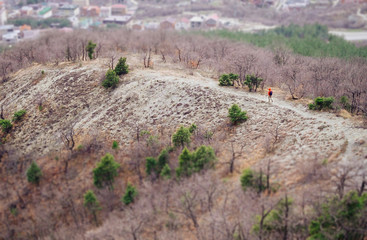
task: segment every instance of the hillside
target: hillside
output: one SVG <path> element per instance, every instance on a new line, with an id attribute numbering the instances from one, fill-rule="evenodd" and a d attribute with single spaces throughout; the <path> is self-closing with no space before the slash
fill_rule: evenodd
<path id="1" fill-rule="evenodd" d="M 302 188 L 314 193 L 319 187 L 330 193 L 335 192 L 340 173 L 350 167 L 352 173 L 362 171 L 367 162 L 367 129 L 362 128 L 358 118 L 345 119 L 333 113 L 309 111 L 305 101 L 290 101 L 287 94 L 279 89 L 274 90 L 274 103 L 267 103 L 265 92 L 251 93 L 246 90 L 219 86 L 215 74 L 204 70 L 190 70 L 177 64 L 161 62 L 155 55 L 154 68 L 144 69 L 140 55 L 126 54 L 131 72 L 120 79 L 120 83 L 115 90 L 106 90 L 101 85 L 101 80 L 107 69 L 107 59 L 100 58 L 96 60 L 73 63 L 62 62 L 57 65 L 34 64 L 11 75 L 8 81 L 1 84 L 0 93 L 2 97 L 0 105 L 4 107 L 4 117 L 10 119 L 15 111 L 25 109 L 27 113 L 24 120 L 16 124 L 6 138 L 0 158 L 1 179 L 0 184 L 0 222 L 0 239 L 28 239 L 32 238 L 51 239 L 80 239 L 83 235 L 90 239 L 130 239 L 130 235 L 119 231 L 118 222 L 127 220 L 129 208 L 123 207 L 119 201 L 128 182 L 135 184 L 140 191 L 137 208 L 149 206 L 150 189 L 156 189 L 155 196 L 164 195 L 159 184 L 165 186 L 169 183 L 157 182 L 150 183 L 144 172 L 144 157 L 158 154 L 165 146 L 169 145 L 172 134 L 182 125 L 189 126 L 194 123 L 198 126 L 198 132 L 193 138 L 190 150 L 202 144 L 212 145 L 218 158 L 215 170 L 207 170 L 211 180 L 222 182 L 218 185 L 234 191 L 227 193 L 230 199 L 235 199 L 239 190 L 239 174 L 247 167 L 264 170 L 271 159 L 271 181 L 277 183 L 283 190 L 274 197 L 281 197 L 284 189 L 295 196 L 304 194 Z M 99 190 L 93 186 L 92 171 L 96 164 L 107 152 L 112 153 L 121 167 L 113 191 Z M 83 208 L 83 194 L 89 189 L 94 189 L 103 209 L 99 215 L 101 223 L 107 223 L 96 228 L 89 219 L 88 214 Z M 170 214 L 154 213 L 158 220 L 139 229 L 142 239 L 153 239 L 153 232 L 163 239 L 172 239 L 160 219 L 165 219 Z M 230 125 L 227 117 L 229 106 L 237 104 L 248 113 L 249 121 L 234 127 Z M 39 187 L 26 182 L 25 172 L 32 160 L 42 168 L 43 176 Z M 194 233 L 193 228 L 185 217 L 180 217 L 181 225 L 174 232 L 183 239 L 200 236 L 206 231 L 204 227 Z M 62 134 L 68 133 L 69 129 L 74 129 L 76 142 L 73 151 L 68 151 L 62 142 Z M 173 193 L 188 188 L 195 177 L 185 183 L 172 183 L 171 187 Z M 228 164 L 234 151 L 236 152 L 235 171 L 232 175 L 228 171 Z M 178 165 L 178 150 L 170 153 L 170 164 L 172 169 Z M 149 131 L 154 138 L 153 145 L 146 145 L 142 131 Z M 198 218 L 201 227 L 205 225 L 209 216 L 201 209 Z M 223 199 L 215 194 L 213 210 L 219 210 Z M 111 150 L 113 140 L 120 142 L 119 150 Z M 205 139 L 202 134 L 209 131 L 213 133 L 213 138 Z M 68 173 L 64 173 L 65 160 L 69 162 Z M 247 228 L 249 235 L 253 220 L 249 221 Z M 136 146 L 139 135 L 144 144 Z M 14 214 L 9 210 L 16 208 L 18 213 Z M 134 169 L 134 161 L 140 164 Z M 171 197 L 172 205 L 177 207 Z M 255 206 L 251 215 L 256 213 Z M 145 178 L 139 180 L 140 174 Z"/>

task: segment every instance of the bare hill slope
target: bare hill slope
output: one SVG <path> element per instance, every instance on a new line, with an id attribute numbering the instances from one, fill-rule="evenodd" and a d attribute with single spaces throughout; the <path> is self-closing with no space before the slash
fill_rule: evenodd
<path id="1" fill-rule="evenodd" d="M 109 145 L 112 140 L 120 142 L 122 151 L 135 140 L 137 125 L 142 130 L 147 130 L 169 136 L 181 125 L 187 126 L 195 122 L 201 129 L 213 131 L 215 137 L 225 133 L 225 137 L 219 138 L 215 146 L 219 162 L 218 169 L 223 170 L 230 157 L 228 143 L 233 142 L 237 145 L 244 145 L 236 164 L 236 174 L 230 176 L 231 181 L 238 183 L 238 173 L 248 166 L 256 167 L 266 158 L 273 158 L 274 179 L 291 190 L 295 188 L 303 176 L 308 174 L 306 166 L 326 159 L 334 169 L 340 163 L 344 165 L 357 163 L 366 165 L 367 157 L 367 129 L 358 128 L 354 121 L 337 116 L 332 113 L 311 111 L 303 104 L 287 101 L 275 91 L 274 103 L 267 103 L 265 95 L 260 93 L 250 93 L 246 90 L 218 86 L 217 80 L 210 78 L 210 74 L 199 70 L 191 72 L 176 65 L 158 64 L 152 69 L 143 69 L 138 56 L 131 55 L 127 57 L 131 68 L 129 75 L 122 78 L 118 87 L 111 91 L 101 87 L 101 78 L 105 73 L 107 68 L 103 59 L 80 63 L 62 63 L 58 66 L 48 65 L 36 65 L 19 71 L 12 76 L 10 80 L 1 85 L 0 94 L 5 97 L 0 100 L 0 105 L 4 106 L 5 117 L 9 119 L 15 111 L 22 109 L 27 110 L 26 118 L 18 124 L 6 138 L 6 151 L 0 164 L 5 179 L 12 184 L 12 190 L 5 193 L 4 187 L 0 194 L 0 210 L 7 211 L 11 204 L 20 204 L 24 198 L 29 200 L 26 209 L 34 209 L 38 202 L 42 202 L 42 206 L 55 202 L 63 188 L 59 181 L 53 180 L 63 175 L 52 167 L 57 162 L 49 160 L 65 150 L 60 137 L 66 129 L 73 127 L 77 137 L 77 144 L 82 143 L 83 139 L 93 134 L 97 134 L 99 139 Z M 36 198 L 30 197 L 31 188 L 24 176 L 26 166 L 22 165 L 20 174 L 10 175 L 5 173 L 14 162 L 20 163 L 19 159 L 36 160 L 40 163 L 49 182 L 40 186 L 38 190 L 41 194 Z M 92 187 L 91 174 L 92 168 L 101 156 L 100 152 L 90 162 L 73 166 L 80 176 L 70 179 L 71 190 L 77 193 L 69 197 L 82 207 L 81 197 L 85 190 Z M 234 128 L 229 126 L 227 116 L 229 107 L 233 104 L 237 104 L 248 113 L 249 120 Z M 11 218 L 10 223 L 20 228 L 27 222 L 34 222 L 37 214 L 31 210 L 22 212 L 22 222 Z M 123 164 L 128 154 L 122 153 L 115 159 Z M 9 231 L 9 220 L 8 227 L 0 227 L 0 232 Z M 59 191 L 52 197 L 44 192 Z M 57 220 L 57 212 L 66 211 L 58 208 L 53 215 Z M 270 145 L 274 146 L 274 151 L 269 151 Z M 124 179 L 129 174 L 125 172 Z M 51 186 L 57 186 L 53 191 Z M 116 190 L 120 195 L 122 190 Z"/>

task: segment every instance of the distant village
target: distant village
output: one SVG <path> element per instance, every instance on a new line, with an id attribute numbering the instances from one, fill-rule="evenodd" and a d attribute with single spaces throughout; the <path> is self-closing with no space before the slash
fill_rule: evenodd
<path id="1" fill-rule="evenodd" d="M 246 24 L 235 18 L 225 18 L 220 16 L 220 13 L 213 12 L 202 14 L 198 12 L 187 13 L 174 16 L 139 19 L 135 18 L 136 11 L 139 9 L 139 3 L 134 0 L 119 0 L 123 3 L 112 4 L 111 1 L 100 1 L 105 5 L 91 5 L 89 0 L 68 0 L 70 2 L 50 1 L 27 0 L 24 5 L 22 1 L 16 5 L 7 3 L 6 0 L 0 1 L 0 42 L 9 44 L 38 37 L 41 33 L 50 29 L 55 28 L 66 32 L 73 31 L 73 29 L 85 29 L 103 27 L 111 28 L 116 27 L 122 27 L 138 31 L 147 30 L 178 30 L 201 29 L 219 29 L 223 28 L 239 30 Z M 312 3 L 312 0 L 297 0 L 251 0 L 250 2 L 256 6 L 265 5 L 270 6 L 288 11 L 305 7 Z M 177 3 L 180 5 L 191 4 L 194 0 L 184 0 Z M 330 4 L 332 0 L 316 0 L 320 4 Z M 31 21 L 41 24 L 41 26 L 32 26 Z M 343 1 L 357 1 L 355 0 L 340 0 Z M 205 0 L 209 3 L 212 0 Z"/>
<path id="2" fill-rule="evenodd" d="M 51 28 L 58 28 L 62 31 L 68 32 L 74 29 L 86 29 L 96 27 L 116 27 L 123 26 L 129 29 L 140 31 L 143 30 L 183 30 L 205 28 L 210 29 L 224 27 L 232 28 L 238 24 L 236 19 L 220 19 L 218 14 L 202 15 L 198 15 L 174 18 L 170 17 L 159 19 L 134 20 L 134 15 L 138 7 L 138 3 L 134 1 L 125 1 L 127 4 L 115 4 L 108 6 L 94 6 L 89 4 L 89 0 L 73 0 L 72 3 L 54 2 L 45 2 L 25 5 L 17 9 L 8 9 L 4 3 L 0 0 L 0 38 L 3 43 L 14 43 L 21 40 L 31 39 L 37 37 L 42 31 L 47 31 Z M 40 20 L 53 19 L 66 19 L 70 22 L 70 26 L 60 28 L 60 23 L 51 23 L 48 29 L 32 29 L 32 26 L 25 24 L 18 26 L 8 23 L 15 19 L 29 19 L 27 18 Z"/>

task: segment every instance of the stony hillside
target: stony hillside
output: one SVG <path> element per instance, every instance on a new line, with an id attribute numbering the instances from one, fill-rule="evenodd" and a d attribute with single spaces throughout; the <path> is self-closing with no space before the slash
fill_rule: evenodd
<path id="1" fill-rule="evenodd" d="M 266 158 L 273 159 L 274 180 L 292 190 L 300 183 L 302 176 L 307 175 L 307 164 L 319 163 L 326 159 L 332 168 L 336 168 L 337 164 L 367 163 L 367 130 L 360 127 L 360 123 L 354 119 L 345 119 L 333 113 L 309 111 L 304 102 L 293 102 L 286 100 L 285 93 L 275 90 L 274 103 L 267 103 L 265 93 L 250 93 L 246 90 L 218 86 L 217 80 L 203 70 L 190 71 L 177 65 L 161 63 L 155 65 L 153 69 L 145 69 L 141 67 L 142 61 L 139 56 L 129 55 L 128 60 L 131 70 L 129 74 L 121 79 L 118 87 L 113 90 L 107 90 L 101 87 L 101 80 L 107 69 L 106 60 L 102 59 L 79 63 L 61 63 L 57 66 L 51 65 L 35 65 L 19 71 L 0 87 L 0 105 L 4 105 L 4 116 L 9 119 L 14 112 L 24 108 L 27 112 L 25 119 L 14 127 L 12 131 L 6 138 L 6 153 L 0 163 L 0 168 L 5 169 L 15 159 L 38 160 L 45 171 L 45 176 L 62 174 L 53 169 L 55 162 L 48 160 L 59 156 L 65 149 L 60 136 L 68 129 L 73 128 L 78 139 L 75 148 L 91 135 L 97 135 L 100 140 L 108 146 L 113 139 L 121 143 L 121 149 L 127 148 L 135 140 L 137 128 L 169 136 L 181 125 L 187 126 L 195 122 L 200 128 L 213 131 L 218 140 L 216 147 L 219 163 L 226 163 L 230 157 L 230 148 L 224 147 L 230 142 L 243 147 L 236 163 L 236 173 L 249 166 L 257 167 Z M 11 204 L 19 204 L 19 194 L 27 199 L 24 187 L 29 188 L 29 183 L 25 182 L 24 170 L 17 176 L 3 175 L 10 182 L 14 183 L 12 192 L 0 194 L 0 211 L 6 211 Z M 83 190 L 92 184 L 90 175 L 92 168 L 100 156 L 93 156 L 87 165 L 77 165 L 76 171 L 83 175 L 73 179 L 75 192 L 79 183 Z M 248 112 L 249 121 L 234 128 L 230 127 L 227 116 L 229 107 L 235 103 Z M 7 226 L 0 227 L 0 233 L 14 225 L 20 226 L 22 222 L 12 218 Z M 23 213 L 23 221 L 34 221 L 38 213 Z M 42 200 L 45 206 L 53 201 L 52 197 L 47 196 Z M 234 182 L 238 181 L 238 173 L 230 176 Z M 34 207 L 31 202 L 26 208 L 31 212 Z M 81 197 L 84 192 L 79 192 L 75 198 Z M 219 165 L 218 169 L 223 171 L 224 165 Z M 125 162 L 122 157 L 116 161 Z M 88 169 L 79 169 L 83 166 Z M 45 191 L 45 186 L 40 186 Z"/>
<path id="2" fill-rule="evenodd" d="M 101 79 L 107 69 L 104 59 L 78 64 L 38 65 L 19 71 L 7 82 L 3 84 L 0 93 L 3 98 L 0 102 L 4 107 L 6 117 L 11 118 L 12 113 L 21 109 L 27 109 L 27 119 L 15 128 L 8 140 L 8 144 L 17 148 L 20 154 L 41 156 L 60 148 L 60 133 L 72 125 L 81 137 L 94 130 L 127 145 L 134 136 L 136 122 L 151 130 L 160 127 L 173 130 L 180 125 L 195 123 L 215 129 L 226 121 L 229 106 L 236 103 L 249 113 L 250 119 L 246 124 L 237 128 L 235 138 L 239 141 L 248 142 L 248 149 L 255 149 L 251 145 L 262 142 L 265 137 L 275 131 L 278 124 L 282 135 L 282 143 L 276 154 L 289 166 L 297 162 L 297 158 L 303 158 L 313 152 L 319 152 L 321 158 L 328 158 L 347 143 L 348 152 L 339 156 L 344 158 L 365 157 L 367 152 L 357 150 L 357 143 L 365 138 L 367 131 L 358 127 L 358 123 L 341 118 L 331 113 L 320 113 L 308 110 L 306 104 L 298 104 L 283 100 L 275 93 L 275 103 L 268 104 L 264 93 L 250 93 L 246 91 L 223 87 L 219 87 L 215 79 L 203 77 L 199 72 L 191 73 L 187 70 L 172 67 L 167 69 L 167 65 L 157 66 L 153 69 L 143 69 L 139 67 L 139 57 L 132 57 L 131 62 L 136 64 L 130 74 L 123 78 L 118 88 L 112 91 L 106 90 L 100 86 Z M 40 111 L 37 104 L 41 101 L 44 109 Z"/>

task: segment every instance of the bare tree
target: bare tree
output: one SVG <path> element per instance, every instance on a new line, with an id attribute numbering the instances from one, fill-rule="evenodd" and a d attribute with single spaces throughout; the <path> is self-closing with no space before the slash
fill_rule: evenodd
<path id="1" fill-rule="evenodd" d="M 305 96 L 307 88 L 306 85 L 307 85 L 307 81 L 305 81 L 304 72 L 305 62 L 302 57 L 294 57 L 288 64 L 283 67 L 282 72 L 282 76 L 284 80 L 285 85 L 286 85 L 292 97 L 292 99 L 299 99 Z"/>
<path id="2" fill-rule="evenodd" d="M 66 174 L 68 170 L 68 166 L 70 158 L 72 157 L 72 153 L 75 145 L 75 133 L 73 127 L 69 127 L 65 132 L 61 133 L 61 138 L 63 142 L 65 147 L 70 153 L 66 158 L 65 161 L 64 173 Z"/>
<path id="3" fill-rule="evenodd" d="M 243 143 L 237 146 L 233 143 L 235 143 L 234 139 L 232 142 L 231 140 L 231 158 L 229 162 L 229 172 L 231 173 L 235 172 L 234 171 L 235 160 L 243 154 L 243 150 L 245 147 L 245 143 Z"/>

